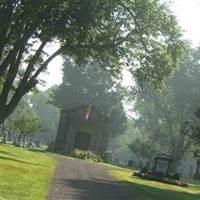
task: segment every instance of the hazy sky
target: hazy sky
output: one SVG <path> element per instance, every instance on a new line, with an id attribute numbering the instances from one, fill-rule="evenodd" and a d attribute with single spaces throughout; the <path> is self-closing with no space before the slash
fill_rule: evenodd
<path id="1" fill-rule="evenodd" d="M 200 18 L 200 0 L 176 0 L 174 4 L 173 5 L 172 9 L 177 17 L 178 21 L 184 32 L 184 37 L 192 41 L 193 45 L 198 46 L 196 45 L 200 44 L 200 22 L 199 24 Z"/>
<path id="2" fill-rule="evenodd" d="M 184 32 L 184 38 L 190 40 L 194 46 L 197 46 L 200 42 L 200 0 L 173 0 L 174 3 L 173 3 L 171 8 L 177 17 L 178 21 Z M 61 83 L 62 77 L 61 68 L 57 67 L 62 65 L 62 58 L 58 56 L 49 64 L 48 69 L 49 74 L 40 76 L 46 80 L 46 87 L 49 87 L 55 84 L 57 84 Z M 125 72 L 124 78 L 124 82 L 127 86 L 128 85 L 132 82 L 130 76 Z M 54 51 L 54 47 L 51 47 L 51 50 Z"/>

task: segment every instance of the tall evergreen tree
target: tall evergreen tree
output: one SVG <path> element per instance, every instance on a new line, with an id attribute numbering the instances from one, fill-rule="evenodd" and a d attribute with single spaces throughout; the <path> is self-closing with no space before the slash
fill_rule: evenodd
<path id="1" fill-rule="evenodd" d="M 89 106 L 90 104 L 103 114 L 108 117 L 111 121 L 110 131 L 114 134 L 122 133 L 125 128 L 126 119 L 124 110 L 123 105 L 123 90 L 120 85 L 116 78 L 113 78 L 109 72 L 104 70 L 99 67 L 98 63 L 92 63 L 82 68 L 78 66 L 74 63 L 66 59 L 64 66 L 63 82 L 53 93 L 52 97 L 53 99 L 53 104 L 62 109 L 67 109 L 76 107 L 81 106 Z"/>

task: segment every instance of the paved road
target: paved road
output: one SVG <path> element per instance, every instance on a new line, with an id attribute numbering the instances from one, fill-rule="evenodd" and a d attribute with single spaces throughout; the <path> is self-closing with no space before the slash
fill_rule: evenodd
<path id="1" fill-rule="evenodd" d="M 99 165 L 96 164 L 74 159 L 68 159 L 64 157 L 58 156 L 58 162 L 53 181 L 48 195 L 47 200 L 137 200 L 134 196 L 125 191 L 121 184 L 112 177 L 106 173 L 112 168 L 108 167 Z"/>

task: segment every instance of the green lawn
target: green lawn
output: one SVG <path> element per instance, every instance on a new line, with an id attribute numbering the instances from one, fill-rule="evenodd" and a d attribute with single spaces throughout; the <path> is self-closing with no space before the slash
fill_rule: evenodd
<path id="1" fill-rule="evenodd" d="M 189 183 L 189 187 L 185 188 L 177 186 L 161 183 L 154 181 L 145 180 L 140 178 L 131 176 L 132 172 L 131 170 L 127 171 L 121 170 L 111 170 L 109 173 L 114 177 L 124 184 L 126 188 L 130 191 L 134 192 L 141 200 L 200 200 L 200 182 L 193 182 Z"/>
<path id="2" fill-rule="evenodd" d="M 0 145 L 0 199 L 3 200 L 44 200 L 47 194 L 55 166 L 55 160 L 44 153 L 40 152 L 33 152 L 26 150 L 22 148 L 14 147 L 10 145 Z"/>

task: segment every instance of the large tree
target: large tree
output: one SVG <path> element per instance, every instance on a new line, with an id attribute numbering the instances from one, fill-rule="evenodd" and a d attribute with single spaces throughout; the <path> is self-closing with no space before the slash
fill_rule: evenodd
<path id="1" fill-rule="evenodd" d="M 191 134 L 190 135 L 191 139 L 192 139 L 194 145 L 195 145 L 193 149 L 194 156 L 196 159 L 196 172 L 195 170 L 194 178 L 200 179 L 200 109 L 199 107 L 195 113 L 197 117 L 197 119 L 193 121 L 190 125 L 190 126 L 192 130 Z"/>
<path id="2" fill-rule="evenodd" d="M 175 73 L 173 77 L 166 84 L 165 89 L 162 94 L 158 94 L 153 90 L 151 86 L 146 86 L 137 97 L 135 105 L 135 109 L 138 113 L 138 117 L 135 121 L 135 125 L 141 130 L 142 134 L 149 136 L 149 140 L 155 143 L 159 143 L 162 147 L 162 152 L 172 155 L 173 161 L 173 170 L 175 171 L 181 160 L 189 148 L 192 144 L 190 137 L 189 137 L 192 132 L 192 126 L 197 119 L 196 118 L 195 112 L 199 105 L 200 97 L 200 78 L 200 67 L 199 63 L 200 59 L 199 48 L 193 50 L 189 50 L 185 58 L 180 67 L 180 70 Z"/>
<path id="3" fill-rule="evenodd" d="M 131 72 L 140 80 L 151 80 L 155 83 L 162 81 L 164 77 L 170 74 L 176 66 L 182 52 L 182 43 L 180 39 L 181 34 L 174 15 L 170 12 L 166 5 L 157 0 L 51 0 L 42 0 L 38 1 L 32 0 L 0 0 L 0 93 L 0 124 L 13 112 L 23 95 L 35 87 L 39 80 L 38 76 L 46 69 L 51 60 L 61 53 L 66 54 L 80 64 L 86 62 L 93 60 L 99 60 L 103 67 L 110 70 L 118 70 L 124 65 L 128 65 Z M 46 48 L 49 44 L 56 41 L 60 47 L 50 55 L 47 55 Z"/>

